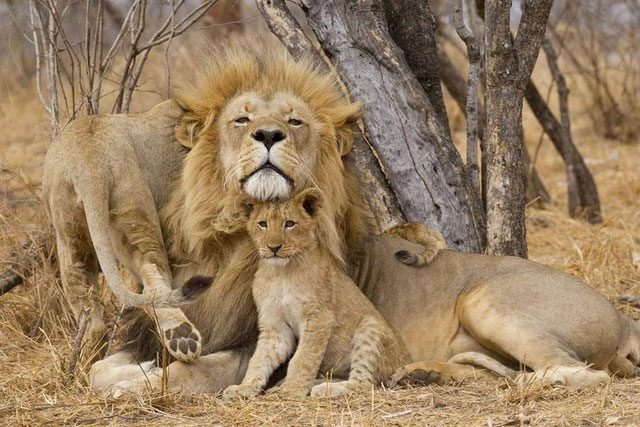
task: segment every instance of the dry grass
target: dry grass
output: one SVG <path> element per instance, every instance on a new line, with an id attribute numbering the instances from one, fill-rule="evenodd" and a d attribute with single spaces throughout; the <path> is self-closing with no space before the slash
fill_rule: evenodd
<path id="1" fill-rule="evenodd" d="M 640 423 L 640 380 L 615 380 L 605 386 L 581 392 L 572 392 L 561 388 L 519 390 L 503 381 L 468 383 L 443 387 L 435 386 L 399 391 L 378 390 L 369 395 L 340 400 L 280 400 L 274 397 L 259 398 L 247 403 L 226 404 L 215 396 L 183 397 L 178 395 L 148 396 L 139 400 L 108 400 L 87 391 L 85 375 L 80 375 L 69 387 L 63 384 L 65 363 L 71 352 L 74 329 L 64 297 L 55 279 L 55 273 L 45 262 L 26 283 L 0 299 L 0 425 L 121 424 L 161 425 L 229 424 L 248 425 L 262 424 L 295 425 L 302 424 L 361 425 L 376 424 L 429 425 L 515 425 L 526 424 L 559 425 L 631 425 Z M 576 140 L 595 175 L 602 198 L 606 223 L 593 226 L 567 217 L 565 201 L 565 181 L 562 163 L 547 142 L 542 147 L 537 167 L 554 200 L 545 210 L 529 209 L 528 214 L 530 258 L 582 277 L 610 298 L 620 293 L 640 293 L 640 273 L 630 254 L 640 252 L 640 177 L 637 166 L 640 162 L 639 147 L 597 140 L 590 132 L 577 130 Z M 36 197 L 41 177 L 41 163 L 48 141 L 46 120 L 30 88 L 17 87 L 4 80 L 0 85 L 3 100 L 0 121 L 3 131 L 0 137 L 1 154 L 0 190 L 5 196 L 0 203 L 0 255 L 4 261 L 11 251 L 23 251 L 19 244 L 35 232 L 48 229 L 42 206 Z M 540 133 L 535 122 L 526 117 L 527 138 L 535 144 Z M 638 319 L 640 312 L 626 306 L 626 311 Z"/>

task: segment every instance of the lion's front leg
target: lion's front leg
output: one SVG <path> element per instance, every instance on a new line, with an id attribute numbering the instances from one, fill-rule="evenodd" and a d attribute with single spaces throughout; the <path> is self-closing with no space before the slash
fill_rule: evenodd
<path id="1" fill-rule="evenodd" d="M 260 332 L 257 347 L 249 362 L 246 374 L 241 384 L 228 387 L 223 394 L 224 399 L 232 399 L 252 397 L 258 395 L 266 385 L 269 378 L 276 368 L 284 362 L 294 349 L 295 343 L 295 338 L 288 326 L 281 322 L 281 324 L 270 327 L 266 325 Z"/>
<path id="2" fill-rule="evenodd" d="M 282 396 L 295 397 L 305 397 L 309 392 L 316 378 L 322 363 L 327 346 L 331 337 L 335 322 L 333 316 L 329 315 L 325 312 L 318 310 L 314 315 L 309 317 L 301 327 L 300 341 L 294 355 L 289 363 L 286 377 L 282 385 L 269 390 L 269 393 L 274 393 Z"/>

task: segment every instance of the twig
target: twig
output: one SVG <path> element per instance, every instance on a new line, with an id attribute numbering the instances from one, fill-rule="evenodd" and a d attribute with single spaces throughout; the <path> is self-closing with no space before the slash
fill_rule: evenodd
<path id="1" fill-rule="evenodd" d="M 208 0 L 204 2 L 190 13 L 180 22 L 176 25 L 173 34 L 174 37 L 181 35 L 203 16 L 210 8 L 216 4 L 218 0 Z M 162 33 L 153 37 L 147 44 L 140 47 L 140 52 L 145 51 L 168 40 L 169 34 L 167 33 Z M 166 25 L 168 25 L 167 21 Z"/>
<path id="2" fill-rule="evenodd" d="M 170 4 L 171 8 L 171 16 L 170 14 L 171 22 L 171 31 L 169 39 L 167 42 L 165 50 L 165 61 L 166 83 L 166 95 L 168 99 L 171 94 L 171 74 L 169 57 L 169 53 L 171 45 L 171 41 L 173 40 L 175 27 L 174 23 L 175 15 L 177 9 L 175 6 L 175 0 L 168 0 Z"/>
<path id="3" fill-rule="evenodd" d="M 74 341 L 73 348 L 66 371 L 66 376 L 64 382 L 67 386 L 73 379 L 75 371 L 82 348 L 82 343 L 90 318 L 90 308 L 84 308 L 81 312 L 78 319 L 78 329 Z"/>
<path id="4" fill-rule="evenodd" d="M 120 321 L 124 312 L 124 305 L 119 312 L 118 315 L 115 320 L 113 328 L 109 336 L 107 347 L 105 352 L 105 356 L 106 356 L 110 355 L 111 349 L 113 345 L 113 341 L 114 341 L 119 324 Z"/>
<path id="5" fill-rule="evenodd" d="M 477 40 L 465 24 L 462 8 L 463 4 L 462 0 L 459 0 L 453 11 L 453 19 L 456 31 L 465 44 L 467 49 L 467 53 L 469 60 L 469 74 L 467 82 L 466 112 L 467 128 L 467 167 L 466 169 L 467 177 L 477 195 L 481 195 L 478 159 L 478 98 L 477 91 L 480 66 L 481 53 Z"/>
<path id="6" fill-rule="evenodd" d="M 547 58 L 548 66 L 551 72 L 553 78 L 557 85 L 558 95 L 559 99 L 560 121 L 565 130 L 570 133 L 571 132 L 570 125 L 570 120 L 568 102 L 569 91 L 564 77 L 558 65 L 558 57 L 552 44 L 548 38 L 544 38 L 542 45 L 543 49 Z"/>

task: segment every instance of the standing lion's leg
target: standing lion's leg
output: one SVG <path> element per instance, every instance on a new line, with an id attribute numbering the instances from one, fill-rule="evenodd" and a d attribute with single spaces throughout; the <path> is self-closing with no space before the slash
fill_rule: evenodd
<path id="1" fill-rule="evenodd" d="M 136 200 L 135 205 L 117 206 L 109 213 L 112 223 L 111 239 L 118 254 L 118 259 L 143 282 L 145 294 L 161 287 L 170 288 L 172 275 L 163 241 L 158 217 L 152 197 L 147 188 L 141 185 L 135 190 L 123 187 L 126 183 L 120 183 L 115 191 L 114 200 Z M 200 333 L 179 308 L 151 308 L 164 344 L 173 357 L 184 362 L 191 362 L 202 353 L 202 339 Z"/>
<path id="2" fill-rule="evenodd" d="M 91 388 L 96 392 L 114 397 L 119 397 L 129 393 L 139 395 L 148 391 L 155 392 L 163 390 L 163 382 L 166 377 L 166 390 L 182 392 L 186 394 L 209 393 L 218 393 L 229 386 L 240 383 L 246 371 L 251 354 L 251 348 L 219 352 L 203 356 L 188 364 L 178 361 L 169 364 L 164 370 L 152 361 L 137 364 L 132 353 L 125 351 L 114 354 L 94 364 L 90 372 Z"/>
<path id="3" fill-rule="evenodd" d="M 100 298 L 98 286 L 98 263 L 91 242 L 83 210 L 80 203 L 70 207 L 68 202 L 56 203 L 52 201 L 50 210 L 52 222 L 56 231 L 57 248 L 64 295 L 70 306 L 76 322 L 80 322 L 80 316 L 83 311 L 89 310 L 89 318 L 87 328 L 83 338 L 80 357 L 81 363 L 86 363 L 101 357 L 105 349 L 107 329 L 103 319 L 103 308 Z"/>

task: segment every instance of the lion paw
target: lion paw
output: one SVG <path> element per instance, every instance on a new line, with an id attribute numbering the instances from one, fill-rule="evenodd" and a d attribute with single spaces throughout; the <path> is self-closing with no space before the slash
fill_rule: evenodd
<path id="1" fill-rule="evenodd" d="M 244 384 L 238 385 L 232 385 L 226 388 L 223 392 L 222 396 L 224 400 L 231 400 L 244 399 L 254 397 L 260 393 L 260 389 L 250 385 Z"/>
<path id="2" fill-rule="evenodd" d="M 400 386 L 404 387 L 409 386 L 422 386 L 439 382 L 441 378 L 441 374 L 439 372 L 432 370 L 427 370 L 420 368 L 416 368 L 414 369 L 409 365 L 398 370 L 393 374 L 389 383 L 390 387 Z"/>
<path id="3" fill-rule="evenodd" d="M 169 329 L 164 330 L 165 345 L 170 354 L 178 360 L 187 363 L 191 362 L 201 355 L 202 347 L 202 341 L 200 333 L 188 322 L 183 322 L 177 326 Z"/>
<path id="4" fill-rule="evenodd" d="M 324 382 L 319 384 L 312 387 L 311 392 L 311 397 L 316 398 L 338 397 L 346 394 L 350 391 L 348 385 L 347 381 L 340 381 L 336 382 Z"/>

